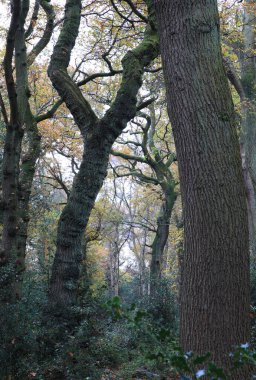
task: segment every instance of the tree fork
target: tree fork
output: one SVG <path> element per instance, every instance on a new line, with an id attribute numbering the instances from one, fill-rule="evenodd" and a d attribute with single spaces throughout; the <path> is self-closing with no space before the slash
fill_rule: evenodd
<path id="1" fill-rule="evenodd" d="M 141 86 L 144 67 L 148 65 L 159 55 L 159 45 L 156 30 L 147 24 L 143 41 L 133 51 L 128 51 L 122 61 L 123 67 L 122 82 L 113 103 L 101 120 L 97 118 L 90 105 L 83 96 L 79 88 L 68 75 L 67 70 L 71 52 L 74 46 L 78 31 L 80 20 L 81 2 L 77 0 L 67 0 L 65 11 L 65 20 L 58 40 L 53 52 L 48 72 L 50 79 L 72 114 L 81 132 L 84 143 L 84 150 L 83 159 L 78 173 L 74 180 L 70 196 L 60 218 L 58 227 L 56 255 L 54 261 L 50 288 L 49 305 L 52 310 L 65 310 L 70 306 L 77 303 L 77 289 L 80 276 L 80 269 L 82 258 L 82 238 L 97 195 L 107 174 L 107 166 L 111 148 L 115 140 L 121 133 L 128 123 L 136 114 L 137 94 Z M 153 16 L 151 16 L 152 26 L 154 22 Z"/>

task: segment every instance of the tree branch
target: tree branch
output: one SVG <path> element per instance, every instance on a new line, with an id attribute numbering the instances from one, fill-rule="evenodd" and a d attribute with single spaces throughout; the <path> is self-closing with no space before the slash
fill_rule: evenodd
<path id="1" fill-rule="evenodd" d="M 120 157 L 127 160 L 132 160 L 137 162 L 146 163 L 148 162 L 143 158 L 138 156 L 137 156 L 125 154 L 121 152 L 117 151 L 111 150 L 111 154 L 114 156 Z"/>
<path id="2" fill-rule="evenodd" d="M 159 185 L 159 181 L 155 178 L 147 176 L 142 173 L 132 169 L 126 167 L 126 168 L 131 171 L 125 173 L 119 174 L 115 167 L 111 166 L 112 169 L 117 178 L 127 177 L 131 177 L 130 176 L 138 178 L 143 182 L 152 184 Z"/>
<path id="3" fill-rule="evenodd" d="M 43 9 L 45 12 L 47 17 L 47 21 L 45 29 L 43 35 L 36 45 L 35 45 L 30 53 L 27 58 L 27 63 L 29 67 L 32 63 L 33 63 L 36 58 L 42 51 L 47 45 L 50 40 L 51 37 L 53 32 L 54 26 L 55 13 L 52 5 L 46 0 L 40 0 L 40 4 Z"/>
<path id="4" fill-rule="evenodd" d="M 223 62 L 226 70 L 226 74 L 231 84 L 233 85 L 239 96 L 241 101 L 245 100 L 246 97 L 244 91 L 241 81 L 234 68 L 233 64 L 229 58 L 225 57 L 225 59 L 223 56 Z"/>
<path id="5" fill-rule="evenodd" d="M 7 127 L 8 123 L 9 125 L 8 116 L 4 102 L 2 96 L 1 92 L 0 94 L 0 104 L 1 112 L 3 116 L 4 122 Z"/>
<path id="6" fill-rule="evenodd" d="M 36 24 L 37 18 L 38 20 L 38 15 L 40 3 L 40 0 L 36 0 L 34 6 L 34 8 L 30 23 L 30 24 L 26 32 L 25 33 L 25 39 L 28 39 L 32 33 Z"/>
<path id="7" fill-rule="evenodd" d="M 67 68 L 69 64 L 71 53 L 77 37 L 80 23 L 81 5 L 81 0 L 67 0 L 65 10 L 65 19 L 57 42 L 54 49 L 48 71 L 48 74 L 54 86 L 58 92 L 62 100 L 64 100 L 75 120 L 82 134 L 85 135 L 89 128 L 96 123 L 98 119 L 90 105 L 83 96 L 79 88 L 68 75 Z"/>
<path id="8" fill-rule="evenodd" d="M 119 10 L 114 1 L 115 0 L 110 0 L 111 3 L 114 9 L 121 19 L 125 20 L 126 21 L 132 25 L 134 28 L 134 22 L 135 21 L 131 20 L 122 14 Z"/>
<path id="9" fill-rule="evenodd" d="M 8 31 L 7 38 L 6 48 L 3 65 L 4 67 L 5 77 L 8 95 L 9 100 L 10 104 L 10 114 L 11 112 L 10 120 L 11 124 L 19 124 L 19 116 L 17 99 L 15 86 L 13 74 L 12 61 L 14 51 L 15 39 L 15 35 L 18 28 L 19 22 L 19 18 L 21 10 L 21 4 L 20 0 L 18 0 L 12 3 L 12 14 L 10 26 Z"/>
<path id="10" fill-rule="evenodd" d="M 140 19 L 146 23 L 148 23 L 148 18 L 146 17 L 140 12 L 138 10 L 134 4 L 131 0 L 124 0 L 130 7 L 132 10 Z"/>
<path id="11" fill-rule="evenodd" d="M 41 122 L 42 121 L 50 118 L 53 117 L 53 116 L 57 110 L 61 105 L 63 102 L 63 100 L 59 99 L 52 107 L 52 108 L 45 113 L 44 114 L 38 115 L 35 118 L 35 119 L 37 122 Z"/>
<path id="12" fill-rule="evenodd" d="M 110 108 L 103 117 L 102 121 L 108 130 L 112 133 L 115 138 L 120 134 L 130 120 L 133 119 L 137 112 L 136 103 L 137 94 L 142 84 L 142 79 L 145 67 L 149 65 L 159 54 L 159 43 L 155 25 L 155 14 L 152 5 L 149 4 L 149 23 L 146 28 L 142 42 L 134 49 L 127 52 L 122 61 L 123 69 L 122 82 L 115 99 Z"/>
<path id="13" fill-rule="evenodd" d="M 93 80 L 98 78 L 109 77 L 113 76 L 117 74 L 121 74 L 122 72 L 122 70 L 113 70 L 112 72 L 104 73 L 97 73 L 90 75 L 86 78 L 78 82 L 77 83 L 77 84 L 79 87 L 84 85 Z"/>
<path id="14" fill-rule="evenodd" d="M 137 112 L 138 112 L 147 107 L 151 104 L 157 99 L 155 98 L 151 98 L 141 103 L 137 106 Z"/>

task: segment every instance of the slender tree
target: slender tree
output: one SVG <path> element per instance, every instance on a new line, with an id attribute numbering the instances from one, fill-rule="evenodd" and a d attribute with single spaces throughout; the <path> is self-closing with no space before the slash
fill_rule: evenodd
<path id="1" fill-rule="evenodd" d="M 249 225 L 251 236 L 251 240 L 252 250 L 255 255 L 256 251 L 256 197 L 255 193 L 256 183 L 256 172 L 255 149 L 255 145 L 254 143 L 256 135 L 255 96 L 256 71 L 255 68 L 255 57 L 253 52 L 255 48 L 255 1 L 247 0 L 244 6 L 244 13 L 243 44 L 244 44 L 240 58 L 241 66 L 241 81 L 243 92 L 240 92 L 240 96 L 242 103 L 243 121 L 241 143 L 241 149 L 245 156 L 244 169 L 245 167 L 245 177 L 248 197 Z"/>
<path id="2" fill-rule="evenodd" d="M 2 188 L 2 200 L 0 209 L 1 219 L 3 225 L 2 236 L 2 247 L 0 255 L 0 265 L 4 267 L 8 266 L 9 280 L 4 282 L 5 290 L 9 289 L 6 296 L 9 300 L 19 298 L 21 294 L 21 274 L 25 267 L 25 258 L 28 226 L 29 220 L 29 202 L 36 164 L 40 153 L 40 137 L 37 126 L 37 118 L 32 111 L 29 100 L 31 94 L 29 88 L 29 68 L 48 43 L 53 31 L 54 12 L 50 4 L 44 0 L 36 1 L 30 24 L 26 31 L 25 25 L 30 5 L 29 0 L 14 3 L 12 10 L 12 17 L 7 37 L 6 50 L 4 60 L 4 67 L 5 79 L 8 96 L 8 107 L 0 94 L 0 106 L 6 128 L 5 144 L 3 155 L 1 184 Z M 43 34 L 28 55 L 26 48 L 26 40 L 33 31 L 35 20 L 38 16 L 39 6 L 46 12 L 47 20 Z M 48 116 L 41 115 L 40 120 Z M 10 115 L 7 114 L 10 109 Z"/>
<path id="3" fill-rule="evenodd" d="M 142 183 L 149 183 L 160 186 L 162 194 L 162 205 L 156 223 L 157 224 L 154 238 L 151 247 L 151 263 L 150 267 L 151 289 L 151 293 L 153 294 L 161 277 L 163 267 L 164 251 L 169 233 L 169 228 L 171 216 L 175 201 L 177 197 L 177 193 L 175 189 L 176 183 L 172 171 L 171 166 L 176 159 L 176 155 L 170 150 L 170 147 L 167 142 L 167 150 L 161 151 L 158 147 L 156 134 L 157 130 L 157 125 L 154 104 L 149 105 L 150 115 L 143 113 L 139 113 L 140 117 L 146 119 L 146 126 L 142 126 L 142 137 L 140 142 L 137 137 L 136 141 L 125 141 L 122 143 L 137 149 L 140 148 L 142 154 L 138 155 L 126 154 L 121 151 L 110 151 L 113 155 L 118 156 L 133 164 L 127 167 L 125 172 L 119 174 L 117 169 L 114 168 L 115 174 L 120 177 L 125 176 L 132 176 L 137 179 Z M 146 175 L 140 167 L 135 166 L 140 163 L 151 169 L 152 175 Z M 164 144 L 164 138 L 161 142 Z M 125 169 L 121 166 L 122 171 Z"/>
<path id="4" fill-rule="evenodd" d="M 7 36 L 7 40 L 4 61 L 4 71 L 9 103 L 10 115 L 7 112 L 2 99 L 1 106 L 2 112 L 6 126 L 6 131 L 3 158 L 2 167 L 2 220 L 3 224 L 2 237 L 1 257 L 0 261 L 1 265 L 6 272 L 6 276 L 2 276 L 2 285 L 3 291 L 1 295 L 1 301 L 10 302 L 16 299 L 14 286 L 15 280 L 15 270 L 16 266 L 15 261 L 17 259 L 16 252 L 16 241 L 18 226 L 18 188 L 19 164 L 21 153 L 21 145 L 24 132 L 20 115 L 19 105 L 12 68 L 12 63 L 15 46 L 15 39 L 18 32 L 19 22 L 22 15 L 21 1 L 17 1 L 12 8 L 12 16 Z"/>
<path id="5" fill-rule="evenodd" d="M 254 260 L 256 256 L 256 184 L 255 139 L 256 128 L 255 89 L 256 80 L 255 59 L 254 51 L 255 47 L 255 28 L 256 24 L 255 19 L 256 5 L 254 0 L 246 0 L 241 8 L 240 13 L 243 19 L 243 26 L 240 41 L 229 41 L 227 36 L 227 42 L 224 38 L 224 43 L 227 43 L 238 58 L 240 66 L 240 72 L 239 74 L 229 58 L 224 60 L 228 77 L 231 83 L 235 88 L 240 98 L 241 104 L 241 112 L 242 120 L 241 125 L 240 144 L 243 168 L 247 199 L 251 253 Z"/>
<path id="6" fill-rule="evenodd" d="M 224 357 L 233 346 L 249 340 L 249 257 L 246 201 L 239 148 L 233 106 L 221 55 L 219 33 L 219 18 L 216 0 L 182 1 L 154 0 L 159 28 L 161 49 L 167 93 L 168 108 L 176 146 L 184 211 L 184 252 L 181 285 L 180 305 L 181 311 L 180 331 L 182 348 L 187 351 L 192 350 L 198 353 L 210 351 L 214 359 L 219 365 L 227 366 L 228 359 Z M 242 379 L 234 374 L 233 379 Z"/>

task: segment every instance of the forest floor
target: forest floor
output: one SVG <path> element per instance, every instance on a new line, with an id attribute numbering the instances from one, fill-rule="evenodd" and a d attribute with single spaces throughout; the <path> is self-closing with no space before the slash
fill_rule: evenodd
<path id="1" fill-rule="evenodd" d="M 131 378 L 124 377 L 119 375 L 117 371 L 109 370 L 111 369 L 106 369 L 101 379 L 102 380 L 131 380 L 129 379 L 138 380 L 176 380 L 180 379 L 180 377 L 174 374 L 170 374 L 166 376 L 162 376 L 159 374 L 149 371 L 145 368 L 138 368 L 134 373 Z"/>

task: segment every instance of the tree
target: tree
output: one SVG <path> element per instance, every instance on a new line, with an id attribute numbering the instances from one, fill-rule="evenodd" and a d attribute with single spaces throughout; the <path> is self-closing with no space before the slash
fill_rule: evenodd
<path id="1" fill-rule="evenodd" d="M 60 218 L 58 226 L 57 249 L 52 271 L 49 298 L 49 304 L 51 311 L 56 310 L 58 315 L 65 315 L 65 310 L 77 302 L 77 288 L 80 275 L 80 269 L 82 257 L 82 239 L 94 202 L 106 176 L 110 150 L 115 140 L 121 133 L 131 119 L 137 114 L 137 94 L 141 86 L 144 69 L 158 56 L 158 40 L 156 32 L 152 7 L 150 9 L 144 38 L 138 46 L 132 50 L 127 52 L 122 61 L 123 68 L 122 75 L 122 82 L 114 100 L 102 118 L 98 117 L 74 80 L 68 75 L 67 68 L 69 64 L 70 58 L 78 33 L 81 15 L 81 0 L 67 0 L 66 5 L 64 22 L 57 42 L 55 46 L 48 71 L 52 83 L 67 106 L 80 130 L 83 141 L 84 150 L 80 168 L 75 178 L 69 198 Z M 108 60 L 108 67 L 113 71 L 112 66 Z M 114 75 L 111 71 L 109 75 Z"/>
<path id="2" fill-rule="evenodd" d="M 247 216 L 246 201 L 233 106 L 221 55 L 219 35 L 219 22 L 217 1 L 212 0 L 192 2 L 188 0 L 154 0 L 159 28 L 161 50 L 167 93 L 168 108 L 176 146 L 184 211 L 184 252 L 181 284 L 180 307 L 181 320 L 180 325 L 181 345 L 185 351 L 193 350 L 198 353 L 210 351 L 214 360 L 221 365 L 228 366 L 228 359 L 224 357 L 234 345 L 242 343 L 249 340 L 249 262 Z"/>
<path id="3" fill-rule="evenodd" d="M 239 96 L 240 103 L 237 107 L 237 113 L 241 119 L 240 146 L 247 199 L 249 228 L 251 257 L 255 261 L 256 247 L 256 216 L 255 175 L 256 171 L 255 164 L 255 124 L 256 120 L 255 113 L 255 57 L 254 53 L 255 45 L 255 15 L 256 9 L 254 0 L 248 0 L 240 4 L 231 4 L 228 2 L 222 6 L 221 12 L 222 14 L 222 31 L 223 39 L 224 61 L 228 78 Z M 236 95 L 234 92 L 234 99 L 237 103 Z"/>
<path id="4" fill-rule="evenodd" d="M 7 107 L 4 97 L 0 94 L 0 106 L 6 129 L 5 142 L 3 154 L 1 183 L 2 187 L 1 218 L 3 226 L 2 237 L 2 245 L 0 257 L 0 265 L 7 269 L 8 275 L 8 280 L 4 282 L 5 293 L 4 298 L 9 300 L 19 298 L 21 294 L 21 275 L 24 271 L 27 234 L 29 219 L 29 202 L 36 163 L 40 153 L 40 136 L 37 126 L 37 118 L 34 114 L 29 99 L 31 95 L 29 87 L 29 68 L 48 43 L 53 31 L 54 12 L 50 4 L 44 0 L 36 1 L 29 27 L 25 31 L 25 24 L 29 9 L 29 1 L 16 1 L 12 8 L 12 17 L 8 32 L 4 62 L 4 73 L 7 92 L 8 105 Z M 31 51 L 27 55 L 26 42 L 33 32 L 40 7 L 45 11 L 47 19 L 43 35 L 38 40 Z M 40 119 L 45 118 L 42 114 Z M 15 69 L 13 64 L 15 60 Z"/>
<path id="5" fill-rule="evenodd" d="M 132 176 L 142 182 L 160 186 L 162 195 L 162 200 L 161 209 L 157 218 L 157 225 L 154 238 L 151 247 L 151 263 L 150 267 L 151 289 L 152 295 L 159 282 L 162 274 L 164 255 L 164 251 L 168 237 L 170 221 L 172 212 L 177 195 L 175 188 L 176 184 L 171 167 L 174 161 L 176 161 L 176 156 L 171 150 L 171 143 L 165 142 L 165 135 L 170 132 L 167 124 L 162 129 L 164 130 L 162 138 L 157 133 L 160 129 L 160 123 L 157 125 L 161 117 L 161 113 L 157 120 L 155 111 L 155 107 L 152 103 L 150 106 L 150 115 L 141 112 L 139 115 L 141 120 L 145 119 L 146 123 L 145 126 L 138 121 L 136 123 L 140 127 L 135 135 L 135 140 L 125 140 L 121 143 L 128 148 L 128 153 L 111 150 L 112 155 L 121 157 L 131 163 L 131 167 L 125 167 L 121 165 L 121 169 L 126 169 L 126 171 L 119 175 L 116 167 L 115 174 L 120 177 L 125 176 Z M 129 149 L 135 149 L 139 155 L 129 153 Z M 144 169 L 150 169 L 152 173 L 146 174 Z"/>

